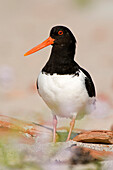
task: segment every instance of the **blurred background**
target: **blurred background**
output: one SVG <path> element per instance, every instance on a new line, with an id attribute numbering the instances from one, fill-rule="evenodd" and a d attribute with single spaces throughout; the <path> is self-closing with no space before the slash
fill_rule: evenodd
<path id="1" fill-rule="evenodd" d="M 38 94 L 35 86 L 38 75 L 40 71 L 48 59 L 50 54 L 51 47 L 48 47 L 28 57 L 24 57 L 24 53 L 44 40 L 49 36 L 49 32 L 52 27 L 56 25 L 64 25 L 70 28 L 77 40 L 77 46 L 75 60 L 91 74 L 96 86 L 97 96 L 97 110 L 93 113 L 84 117 L 82 120 L 78 120 L 76 126 L 74 127 L 88 129 L 109 129 L 113 123 L 113 1 L 111 0 L 45 0 L 9 0 L 0 0 L 0 114 L 9 116 L 23 120 L 37 122 L 45 124 L 52 125 L 52 117 L 51 112 Z M 60 119 L 59 126 L 67 125 L 68 120 L 64 119 Z"/>

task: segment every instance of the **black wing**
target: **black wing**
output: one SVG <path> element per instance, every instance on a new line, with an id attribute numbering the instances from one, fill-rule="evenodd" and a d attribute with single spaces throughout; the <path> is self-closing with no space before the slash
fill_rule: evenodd
<path id="1" fill-rule="evenodd" d="M 80 67 L 80 70 L 86 75 L 85 80 L 85 85 L 88 92 L 89 97 L 95 97 L 96 95 L 95 87 L 91 77 L 89 73 L 87 71 Z"/>

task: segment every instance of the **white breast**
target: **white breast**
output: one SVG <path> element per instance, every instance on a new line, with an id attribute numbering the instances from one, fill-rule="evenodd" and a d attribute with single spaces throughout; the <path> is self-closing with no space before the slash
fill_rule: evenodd
<path id="1" fill-rule="evenodd" d="M 83 72 L 81 71 L 80 70 L 79 76 L 69 75 L 59 75 L 55 74 L 51 75 L 43 73 L 44 74 L 40 73 L 38 79 L 39 92 L 41 96 L 51 110 L 52 110 L 53 114 L 64 117 L 71 117 L 75 114 L 76 115 L 79 110 L 86 104 L 89 98 L 88 94 L 85 87 L 85 76 Z"/>

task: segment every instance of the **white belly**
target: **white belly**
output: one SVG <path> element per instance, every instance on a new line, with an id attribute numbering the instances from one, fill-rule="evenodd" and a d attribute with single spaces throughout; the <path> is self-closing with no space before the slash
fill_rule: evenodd
<path id="1" fill-rule="evenodd" d="M 56 75 L 58 74 L 49 75 L 40 73 L 38 79 L 39 92 L 41 96 L 48 106 L 52 111 L 52 113 L 62 117 L 70 117 L 70 118 L 74 115 L 76 115 L 81 108 L 84 107 L 87 102 L 89 98 L 85 86 L 85 82 L 84 78 L 85 76 L 83 72 L 81 72 L 80 71 L 79 76 L 69 75 Z"/>

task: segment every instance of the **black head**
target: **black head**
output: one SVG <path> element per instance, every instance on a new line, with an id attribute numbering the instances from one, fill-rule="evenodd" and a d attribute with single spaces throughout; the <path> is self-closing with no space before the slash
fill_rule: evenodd
<path id="1" fill-rule="evenodd" d="M 76 40 L 74 36 L 70 30 L 67 27 L 63 26 L 56 26 L 51 29 L 49 38 L 44 41 L 40 44 L 30 50 L 26 53 L 25 52 L 25 56 L 29 55 L 49 45 L 52 45 L 53 47 L 48 61 L 42 70 L 42 72 L 44 72 L 48 74 L 55 74 L 53 73 L 62 74 L 74 74 L 77 70 L 78 72 L 78 66 L 79 65 L 75 64 L 74 57 L 76 45 Z"/>
<path id="2" fill-rule="evenodd" d="M 78 70 L 78 66 L 79 65 L 75 64 L 74 57 L 76 46 L 76 40 L 74 36 L 70 30 L 67 27 L 63 26 L 56 26 L 52 28 L 50 32 L 50 39 L 52 39 L 52 41 L 51 45 L 53 46 L 50 57 L 48 61 L 42 70 L 42 72 L 44 72 L 51 75 L 55 73 L 62 75 L 65 74 L 73 74 Z"/>
<path id="3" fill-rule="evenodd" d="M 65 52 L 65 54 L 74 56 L 76 44 L 76 40 L 73 34 L 72 33 L 67 27 L 63 26 L 56 26 L 52 28 L 50 32 L 50 37 L 40 44 L 30 50 L 26 53 L 24 55 L 26 56 L 31 54 L 37 51 L 38 51 L 43 48 L 49 45 L 53 45 L 54 48 L 53 48 L 56 52 L 54 53 L 59 53 L 59 55 L 62 51 L 63 55 Z M 70 53 L 72 54 L 69 54 Z"/>
<path id="4" fill-rule="evenodd" d="M 69 46 L 70 44 L 74 44 L 75 46 L 76 40 L 73 34 L 72 33 L 67 27 L 63 26 L 56 26 L 52 28 L 50 32 L 50 37 L 54 39 L 55 39 L 54 44 L 51 45 L 55 46 L 53 45 L 65 46 Z"/>

